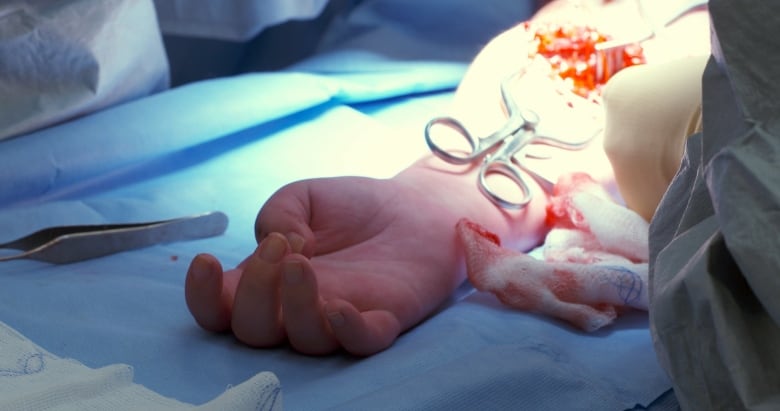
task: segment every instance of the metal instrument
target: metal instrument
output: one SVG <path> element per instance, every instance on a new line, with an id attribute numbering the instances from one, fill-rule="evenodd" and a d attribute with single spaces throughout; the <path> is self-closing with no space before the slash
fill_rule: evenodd
<path id="1" fill-rule="evenodd" d="M 603 83 L 620 70 L 624 68 L 625 60 L 623 53 L 627 48 L 655 38 L 658 34 L 680 18 L 691 12 L 708 6 L 708 0 L 686 0 L 666 3 L 653 1 L 654 6 L 663 10 L 658 19 L 651 18 L 641 0 L 634 0 L 641 18 L 647 23 L 647 32 L 636 38 L 612 40 L 595 45 L 596 57 L 596 77 L 598 81 Z"/>
<path id="2" fill-rule="evenodd" d="M 0 245 L 0 249 L 13 249 L 22 251 L 11 255 L 0 255 L 0 262 L 24 258 L 59 264 L 69 263 L 94 258 L 128 250 L 146 247 L 157 244 L 204 238 L 223 234 L 227 227 L 229 218 L 219 211 L 199 215 L 152 222 L 123 224 L 61 226 L 44 229 L 18 239 Z"/>
<path id="3" fill-rule="evenodd" d="M 425 127 L 425 139 L 432 153 L 441 159 L 451 164 L 462 165 L 482 161 L 479 171 L 478 186 L 481 192 L 495 204 L 508 209 L 522 209 L 532 200 L 532 193 L 526 181 L 524 174 L 530 175 L 546 192 L 551 193 L 554 183 L 531 170 L 523 164 L 522 157 L 534 157 L 525 150 L 532 145 L 544 145 L 569 150 L 580 150 L 586 147 L 595 135 L 581 141 L 572 142 L 537 134 L 536 128 L 540 121 L 539 115 L 535 111 L 520 107 L 511 95 L 510 84 L 524 74 L 524 70 L 507 77 L 501 83 L 501 94 L 508 116 L 506 123 L 498 130 L 483 138 L 475 138 L 460 121 L 452 117 L 437 117 L 430 120 Z M 471 151 L 465 152 L 445 149 L 434 141 L 432 130 L 436 125 L 449 127 L 467 141 Z M 517 201 L 506 199 L 491 188 L 487 177 L 492 174 L 500 174 L 512 181 L 520 190 L 521 198 Z"/>

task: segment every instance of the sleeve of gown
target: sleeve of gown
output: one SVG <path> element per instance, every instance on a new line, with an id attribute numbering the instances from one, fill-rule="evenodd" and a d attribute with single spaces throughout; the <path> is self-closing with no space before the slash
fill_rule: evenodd
<path id="1" fill-rule="evenodd" d="M 767 410 L 780 408 L 780 313 L 780 253 L 780 174 L 776 171 L 780 154 L 780 90 L 775 73 L 780 60 L 780 43 L 777 39 L 780 5 L 756 0 L 710 0 L 709 7 L 712 20 L 713 55 L 704 72 L 702 102 L 703 132 L 689 139 L 681 168 L 663 199 L 650 227 L 650 309 L 651 329 L 659 360 L 672 378 L 676 395 L 683 409 Z"/>

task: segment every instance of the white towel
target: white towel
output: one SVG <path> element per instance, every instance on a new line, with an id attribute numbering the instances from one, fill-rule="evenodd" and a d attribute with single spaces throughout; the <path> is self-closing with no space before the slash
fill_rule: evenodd
<path id="1" fill-rule="evenodd" d="M 92 369 L 74 360 L 60 358 L 44 350 L 5 324 L 0 321 L 0 411 L 77 410 L 81 411 L 98 410 L 127 411 L 126 410 L 256 410 L 270 411 L 282 409 L 282 396 L 279 381 L 273 373 L 263 372 L 243 383 L 229 389 L 212 401 L 197 407 L 158 394 L 143 386 L 133 383 L 133 370 L 129 365 L 115 364 L 97 369 Z"/>

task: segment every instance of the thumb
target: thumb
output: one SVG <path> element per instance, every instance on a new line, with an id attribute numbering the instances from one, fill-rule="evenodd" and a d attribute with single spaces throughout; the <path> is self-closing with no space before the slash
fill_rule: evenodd
<path id="1" fill-rule="evenodd" d="M 259 212 L 255 222 L 255 236 L 258 243 L 271 233 L 276 232 L 285 236 L 290 245 L 292 252 L 301 254 L 309 258 L 313 256 L 316 239 L 310 226 L 311 216 L 311 198 L 309 181 L 304 180 L 285 185 L 272 195 L 263 206 Z"/>

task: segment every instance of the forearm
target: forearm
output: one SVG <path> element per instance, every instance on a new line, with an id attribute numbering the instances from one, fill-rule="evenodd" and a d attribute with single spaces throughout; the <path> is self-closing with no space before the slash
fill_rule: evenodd
<path id="1" fill-rule="evenodd" d="M 539 244 L 546 232 L 544 222 L 547 197 L 540 187 L 529 178 L 529 187 L 532 192 L 532 200 L 524 210 L 506 210 L 495 205 L 482 194 L 477 185 L 479 163 L 463 166 L 451 165 L 431 155 L 426 155 L 394 178 L 419 190 L 421 196 L 436 198 L 439 209 L 437 216 L 446 222 L 448 228 L 454 231 L 455 223 L 461 218 L 467 218 L 479 223 L 500 236 L 503 243 L 517 249 L 527 250 Z M 475 136 L 486 136 L 502 126 L 506 120 L 505 110 L 501 102 L 500 81 L 528 63 L 528 44 L 525 30 L 519 25 L 499 35 L 483 48 L 473 61 L 456 91 L 453 101 L 446 114 L 458 119 Z"/>
<path id="2" fill-rule="evenodd" d="M 467 217 L 479 222 L 500 235 L 506 243 L 515 245 L 521 249 L 527 249 L 539 243 L 545 233 L 544 218 L 547 196 L 531 178 L 527 179 L 532 190 L 534 199 L 524 211 L 512 212 L 497 207 L 483 196 L 477 186 L 477 167 L 452 166 L 432 156 L 427 156 L 399 174 L 398 178 L 418 185 L 423 194 L 429 196 L 433 193 L 440 197 L 441 211 L 450 218 Z M 500 82 L 529 63 L 528 34 L 522 24 L 518 25 L 499 35 L 484 47 L 471 64 L 456 92 L 448 114 L 456 118 L 474 135 L 483 136 L 488 135 L 505 123 L 506 117 L 500 94 Z M 611 189 L 614 183 L 612 170 L 601 146 L 601 139 L 596 139 L 587 150 L 580 152 L 557 152 L 553 159 L 533 164 L 532 167 L 541 167 L 562 173 L 574 171 L 585 171 L 605 186 Z M 574 2 L 560 0 L 552 2 L 533 19 L 546 19 L 563 18 L 570 12 Z M 628 13 L 626 1 L 616 0 L 606 3 L 600 0 L 585 1 L 591 13 L 609 15 L 622 7 Z M 548 95 L 556 92 L 552 88 L 544 89 L 540 87 L 532 90 L 523 89 L 519 101 L 521 105 L 533 108 L 536 100 L 544 93 Z M 675 23 L 672 29 L 679 27 L 686 28 L 701 26 L 701 13 L 697 12 Z M 627 14 L 623 20 L 641 22 L 641 18 L 633 9 L 633 14 Z M 548 124 L 565 117 L 544 116 L 543 121 Z M 665 37 L 656 40 L 660 44 L 670 44 L 674 39 Z M 702 47 L 684 45 L 684 49 L 703 51 Z M 688 53 L 669 46 L 670 54 Z M 700 27 L 706 34 L 707 28 Z"/>
<path id="3" fill-rule="evenodd" d="M 478 189 L 478 165 L 457 166 L 449 164 L 433 156 L 425 156 L 393 178 L 417 191 L 417 195 L 432 199 L 432 206 L 437 208 L 436 217 L 438 221 L 431 224 L 431 228 L 437 224 L 441 224 L 454 231 L 455 223 L 462 218 L 467 218 L 480 224 L 500 236 L 503 244 L 516 249 L 528 250 L 538 245 L 542 240 L 547 230 L 544 223 L 546 214 L 547 196 L 537 184 L 529 184 L 532 192 L 532 201 L 522 210 L 508 210 L 495 205 Z"/>

